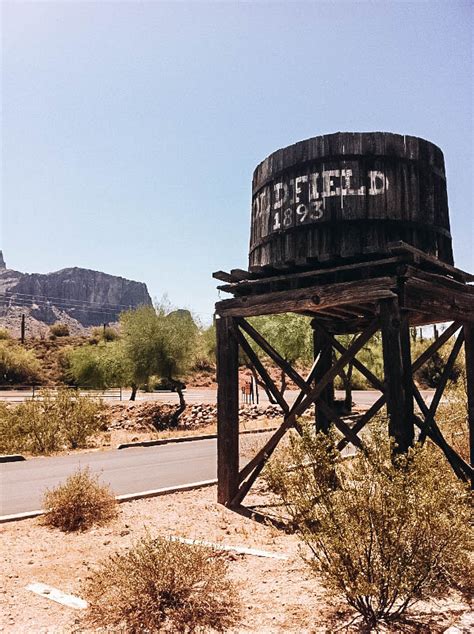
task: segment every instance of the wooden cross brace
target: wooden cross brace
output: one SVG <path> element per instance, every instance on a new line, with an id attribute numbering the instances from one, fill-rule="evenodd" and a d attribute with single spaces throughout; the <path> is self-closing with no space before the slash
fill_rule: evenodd
<path id="1" fill-rule="evenodd" d="M 351 441 L 359 450 L 364 450 L 364 445 L 358 434 L 387 402 L 387 366 L 392 360 L 385 360 L 386 382 L 379 380 L 356 356 L 380 327 L 387 338 L 387 329 L 390 346 L 398 341 L 390 337 L 390 324 L 386 325 L 382 316 L 376 319 L 346 348 L 321 325 L 317 323 L 318 332 L 341 356 L 321 374 L 322 355 L 317 356 L 307 377 L 303 378 L 271 345 L 258 331 L 242 317 L 222 317 L 217 320 L 218 368 L 218 501 L 230 507 L 238 506 L 242 502 L 286 432 L 293 427 L 301 432 L 297 419 L 314 403 L 344 436 L 337 445 L 340 451 Z M 268 391 L 282 409 L 283 420 L 280 426 L 258 452 L 243 468 L 239 470 L 238 423 L 238 350 L 239 346 L 247 356 Z M 411 376 L 462 326 L 455 322 L 412 363 L 402 342 L 400 349 L 400 364 L 401 380 L 405 382 L 404 398 L 415 399 L 423 417 L 414 414 L 412 405 L 403 411 L 408 412 L 410 425 L 416 424 L 421 430 L 419 440 L 424 441 L 427 436 L 442 450 L 458 477 L 466 480 L 473 477 L 473 469 L 447 443 L 435 421 L 435 414 L 464 339 L 462 330 L 459 335 L 447 362 L 430 406 L 426 405 Z M 351 428 L 323 398 L 323 391 L 349 362 L 353 364 L 382 395 Z M 252 339 L 301 391 L 291 407 L 276 386 L 265 367 L 251 346 L 248 339 Z M 406 430 L 402 430 L 401 443 L 406 442 Z M 405 340 L 409 343 L 407 330 Z"/>

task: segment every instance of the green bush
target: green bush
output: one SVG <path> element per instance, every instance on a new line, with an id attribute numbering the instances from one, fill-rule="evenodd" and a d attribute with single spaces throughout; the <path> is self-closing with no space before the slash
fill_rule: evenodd
<path id="1" fill-rule="evenodd" d="M 101 402 L 84 397 L 71 390 L 63 389 L 56 393 L 46 390 L 42 392 L 34 400 L 26 401 L 16 406 L 4 406 L 0 408 L 0 451 L 5 453 L 20 452 L 30 452 L 34 454 L 46 454 L 66 448 L 74 449 L 87 446 L 89 439 L 102 428 L 102 423 L 99 414 L 103 406 Z"/>
<path id="2" fill-rule="evenodd" d="M 107 486 L 101 485 L 96 475 L 91 475 L 88 469 L 80 470 L 69 476 L 63 484 L 45 493 L 43 503 L 46 512 L 41 521 L 45 525 L 57 528 L 65 532 L 84 531 L 96 524 L 103 524 L 117 516 L 117 502 L 113 494 Z"/>
<path id="3" fill-rule="evenodd" d="M 14 342 L 3 339 L 0 343 L 0 384 L 20 384 L 24 383 L 33 384 L 37 383 L 41 381 L 41 368 L 40 363 L 33 351 L 27 350 Z"/>
<path id="4" fill-rule="evenodd" d="M 238 622 L 239 604 L 235 588 L 226 575 L 226 564 L 220 555 L 201 546 L 185 544 L 147 536 L 139 541 L 132 549 L 109 557 L 85 583 L 84 594 L 90 605 L 88 619 L 93 626 L 112 627 L 131 634 L 142 632 L 163 632 L 226 631 Z"/>
<path id="5" fill-rule="evenodd" d="M 11 336 L 8 330 L 4 328 L 0 328 L 0 340 L 7 340 L 11 339 Z"/>
<path id="6" fill-rule="evenodd" d="M 64 323 L 57 322 L 51 326 L 50 327 L 50 335 L 52 338 L 61 337 L 66 337 L 70 335 L 70 331 L 68 325 Z"/>
<path id="7" fill-rule="evenodd" d="M 352 460 L 343 460 L 335 450 L 331 438 L 306 432 L 301 440 L 294 439 L 285 457 L 281 457 L 268 467 L 267 476 L 270 487 L 282 500 L 289 516 L 291 524 L 308 548 L 307 561 L 313 571 L 321 576 L 328 590 L 346 600 L 348 604 L 360 613 L 368 626 L 373 627 L 380 621 L 396 620 L 415 602 L 444 595 L 453 584 L 472 578 L 469 554 L 473 536 L 467 490 L 455 477 L 432 446 L 418 447 L 392 461 L 391 448 L 385 433 L 372 430 L 372 441 L 367 437 L 369 447 L 367 455 L 359 451 Z"/>

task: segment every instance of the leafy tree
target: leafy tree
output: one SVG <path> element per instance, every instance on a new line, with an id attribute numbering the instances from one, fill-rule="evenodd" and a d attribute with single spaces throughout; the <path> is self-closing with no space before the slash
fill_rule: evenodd
<path id="1" fill-rule="evenodd" d="M 150 376 L 159 374 L 158 369 L 158 360 L 161 353 L 161 339 L 159 331 L 159 320 L 156 310 L 150 306 L 143 306 L 136 309 L 122 313 L 120 317 L 124 354 L 129 363 L 130 371 L 130 382 L 132 389 L 131 400 L 135 400 L 136 394 L 139 386 L 147 383 Z"/>
<path id="2" fill-rule="evenodd" d="M 156 313 L 159 334 L 158 343 L 159 353 L 157 361 L 157 374 L 163 378 L 167 379 L 179 395 L 180 406 L 174 414 L 172 423 L 177 426 L 179 417 L 184 411 L 186 406 L 183 391 L 183 384 L 178 380 L 191 366 L 195 356 L 199 331 L 189 311 L 183 310 L 176 310 L 172 312 L 167 312 L 166 307 L 162 305 L 156 308 Z"/>
<path id="3" fill-rule="evenodd" d="M 68 369 L 65 375 L 76 385 L 86 387 L 103 389 L 120 385 L 128 385 L 131 381 L 131 371 L 130 364 L 125 355 L 124 347 L 120 342 L 104 343 L 92 346 L 84 346 L 71 350 L 68 355 Z"/>
<path id="4" fill-rule="evenodd" d="M 138 386 L 147 383 L 150 376 L 155 375 L 167 379 L 177 392 L 179 397 L 180 405 L 174 416 L 174 424 L 177 425 L 179 417 L 186 407 L 183 392 L 183 384 L 177 379 L 183 375 L 192 363 L 196 350 L 198 333 L 198 329 L 189 311 L 181 310 L 170 311 L 168 306 L 162 303 L 154 308 L 146 306 L 123 313 L 120 318 L 122 330 L 122 341 L 124 353 L 130 371 L 132 391 L 131 400 L 135 399 Z"/>

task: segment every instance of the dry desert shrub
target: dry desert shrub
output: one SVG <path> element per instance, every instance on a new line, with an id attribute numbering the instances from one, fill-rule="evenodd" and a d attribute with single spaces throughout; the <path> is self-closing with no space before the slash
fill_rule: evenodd
<path id="1" fill-rule="evenodd" d="M 57 322 L 50 326 L 50 338 L 62 337 L 66 337 L 70 335 L 69 326 L 65 323 Z"/>
<path id="2" fill-rule="evenodd" d="M 65 532 L 84 531 L 96 524 L 103 524 L 117 516 L 118 506 L 114 496 L 108 487 L 99 483 L 98 476 L 91 474 L 87 468 L 82 470 L 80 469 L 69 477 L 64 483 L 56 488 L 46 492 L 44 498 L 44 508 L 48 509 L 41 521 L 46 525 L 57 528 Z"/>
<path id="3" fill-rule="evenodd" d="M 87 619 L 91 625 L 118 628 L 129 633 L 165 631 L 179 632 L 212 631 L 223 632 L 237 623 L 240 611 L 238 595 L 234 586 L 226 575 L 226 562 L 215 552 L 201 546 L 186 544 L 161 538 L 153 539 L 148 534 L 127 551 L 114 554 L 104 561 L 97 570 L 85 583 L 84 594 L 90 604 Z"/>
<path id="4" fill-rule="evenodd" d="M 452 588 L 464 585 L 473 573 L 470 556 L 473 536 L 468 491 L 455 477 L 446 462 L 440 459 L 438 450 L 429 444 L 416 447 L 407 454 L 393 458 L 390 444 L 384 431 L 375 429 L 365 439 L 368 446 L 367 455 L 359 451 L 352 460 L 343 460 L 335 449 L 333 439 L 322 434 L 316 435 L 308 430 L 301 439 L 293 438 L 286 457 L 281 456 L 268 467 L 267 480 L 271 488 L 282 500 L 290 519 L 290 524 L 308 548 L 306 561 L 331 592 L 340 597 L 361 614 L 366 624 L 373 628 L 381 621 L 392 621 L 401 617 L 408 607 L 420 600 L 443 596 Z"/>
<path id="5" fill-rule="evenodd" d="M 103 405 L 100 401 L 82 396 L 74 390 L 62 389 L 53 392 L 46 389 L 41 391 L 35 399 L 26 401 L 15 406 L 0 409 L 0 451 L 6 452 L 25 451 L 35 454 L 46 454 L 66 448 L 74 449 L 87 446 L 91 438 L 104 426 L 99 415 L 103 409 Z"/>

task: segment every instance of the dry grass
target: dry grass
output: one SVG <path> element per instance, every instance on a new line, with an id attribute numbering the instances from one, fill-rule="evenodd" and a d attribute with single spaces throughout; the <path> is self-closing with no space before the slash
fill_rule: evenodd
<path id="1" fill-rule="evenodd" d="M 200 546 L 193 546 L 160 538 L 154 539 L 147 535 L 140 540 L 129 550 L 109 556 L 85 583 L 84 594 L 90 603 L 90 607 L 87 619 L 92 626 L 118 627 L 129 633 L 162 631 L 183 632 L 193 632 L 199 629 L 224 631 L 238 622 L 240 611 L 240 602 L 234 585 L 226 577 L 226 562 L 216 553 Z"/>
<path id="2" fill-rule="evenodd" d="M 44 497 L 44 507 L 48 510 L 41 520 L 47 526 L 58 528 L 65 532 L 84 531 L 96 524 L 103 524 L 117 516 L 118 512 L 118 506 L 115 498 L 109 488 L 99 483 L 98 477 L 91 474 L 87 468 L 73 474 L 61 485 L 54 489 L 47 491 Z"/>

